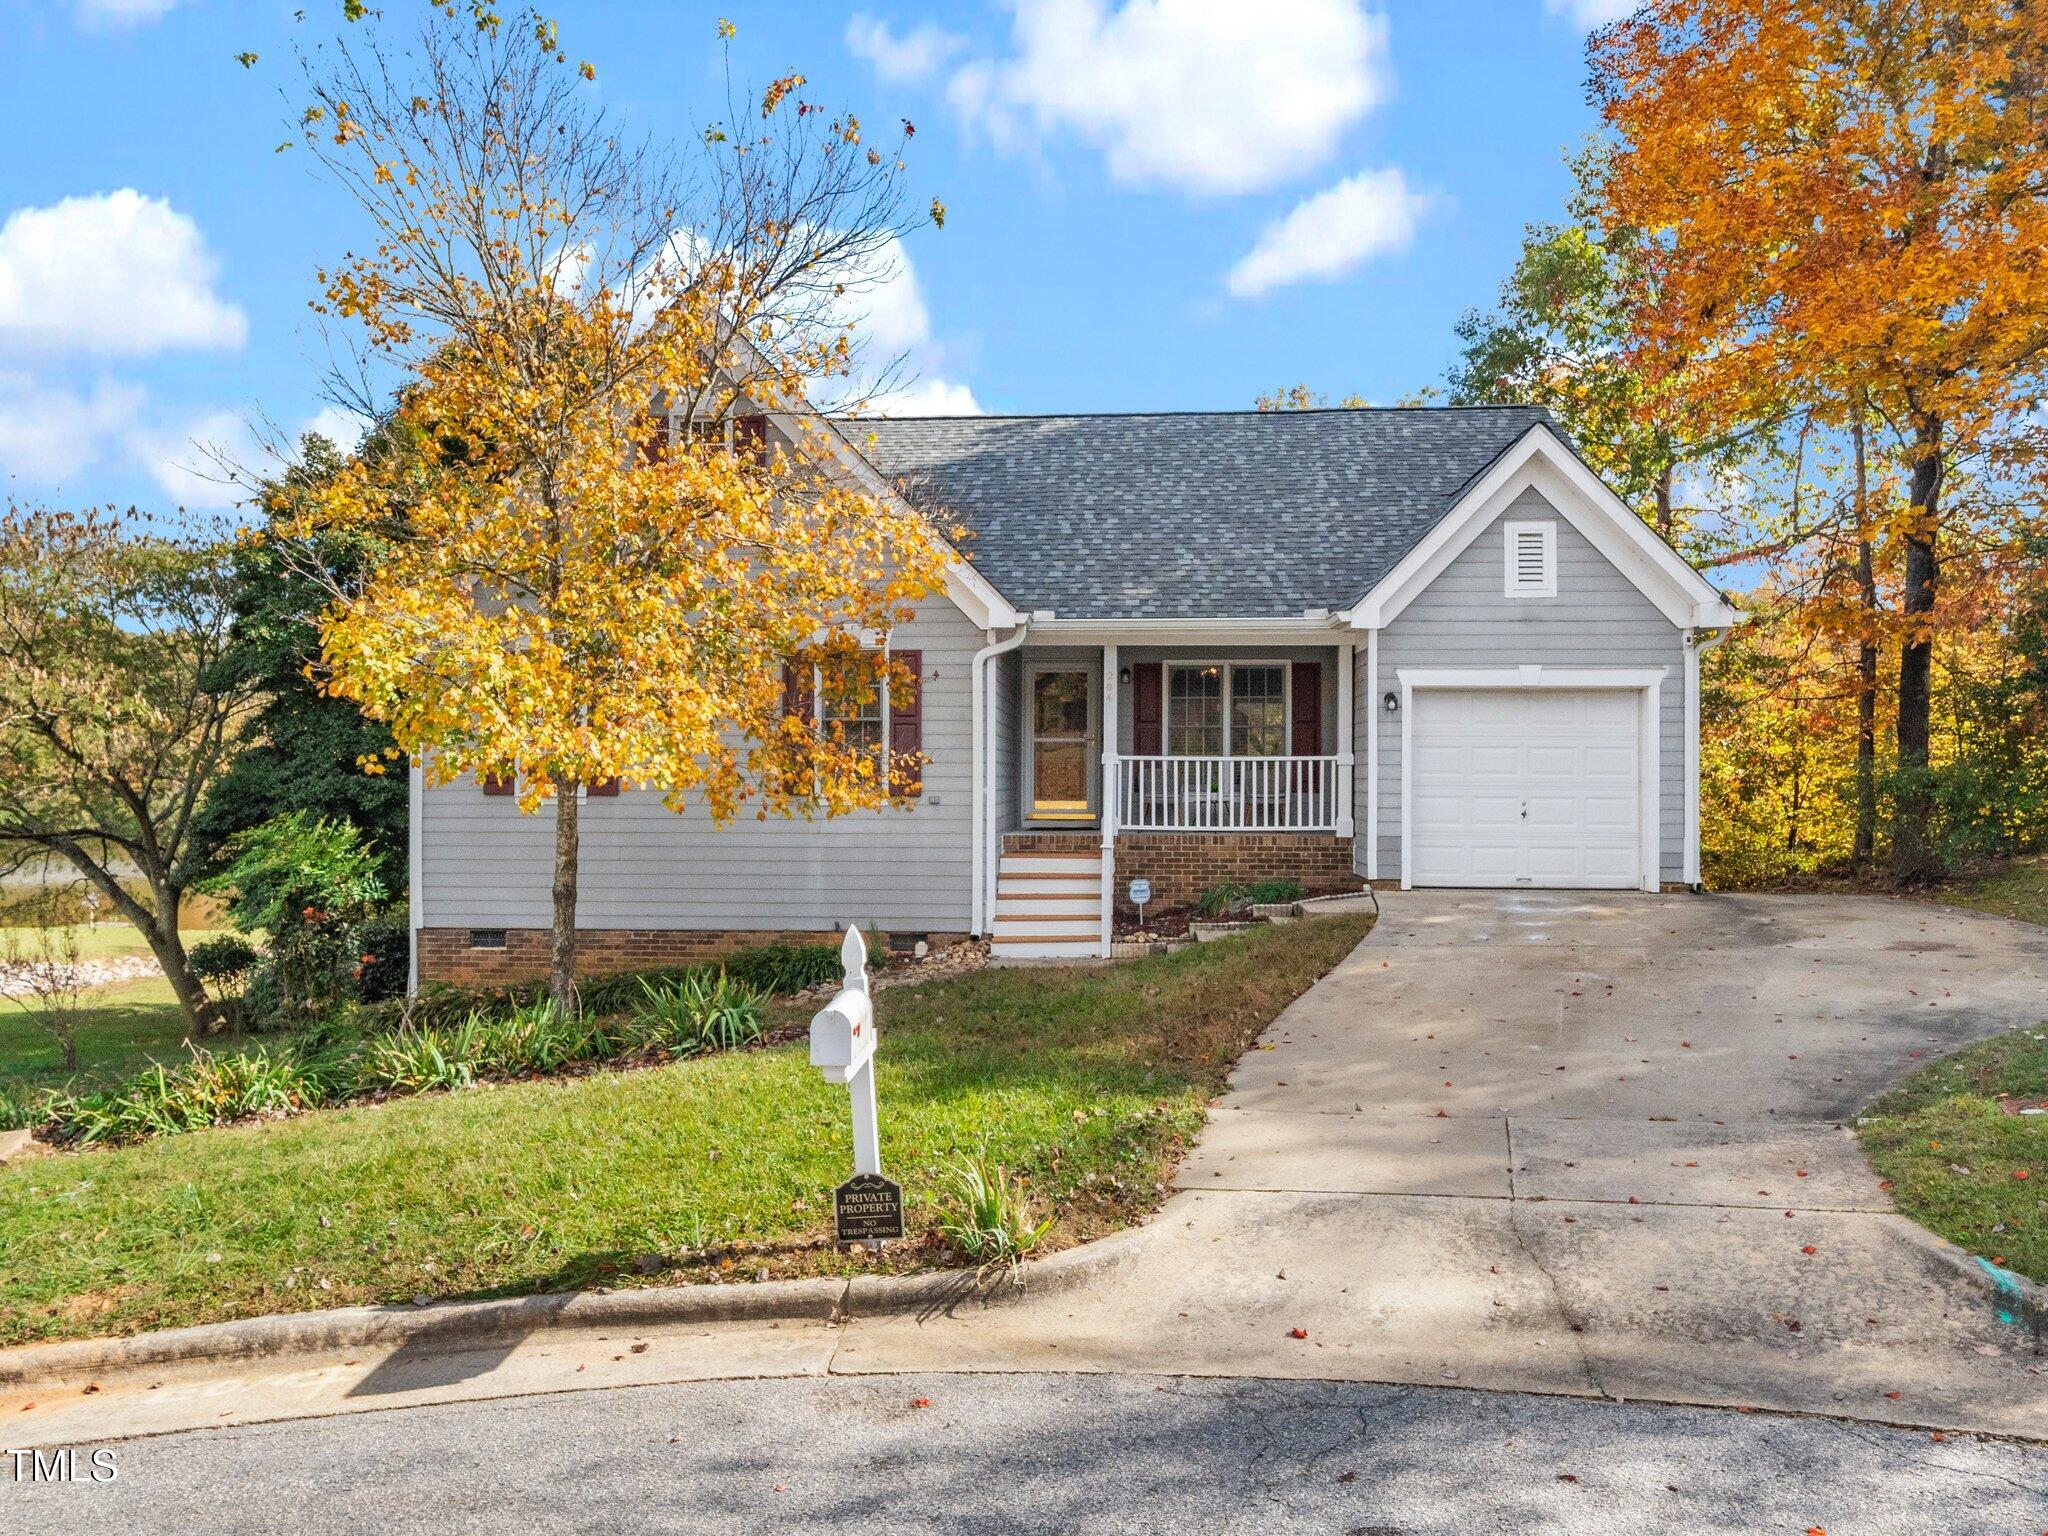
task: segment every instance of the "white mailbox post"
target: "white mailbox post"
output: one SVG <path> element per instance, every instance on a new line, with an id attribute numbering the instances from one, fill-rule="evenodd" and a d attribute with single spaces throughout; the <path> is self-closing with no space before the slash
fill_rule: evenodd
<path id="1" fill-rule="evenodd" d="M 810 1027 L 810 1061 L 828 1081 L 847 1085 L 851 1098 L 855 1173 L 879 1175 L 880 1169 L 877 1105 L 872 1062 L 876 1041 L 873 1006 L 865 964 L 867 948 L 856 924 L 849 923 L 841 949 L 844 978 L 842 989 L 812 1019 Z"/>

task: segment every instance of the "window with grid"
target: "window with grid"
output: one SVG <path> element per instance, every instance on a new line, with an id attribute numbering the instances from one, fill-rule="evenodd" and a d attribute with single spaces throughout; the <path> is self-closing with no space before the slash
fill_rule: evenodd
<path id="1" fill-rule="evenodd" d="M 1286 669 L 1281 665 L 1233 666 L 1230 678 L 1231 753 L 1241 757 L 1275 757 L 1287 754 L 1288 726 L 1286 703 Z"/>
<path id="2" fill-rule="evenodd" d="M 827 678 L 819 701 L 820 721 L 829 736 L 836 727 L 847 743 L 866 755 L 881 761 L 886 730 L 882 682 L 869 672 L 866 676 L 849 676 L 843 679 Z"/>
<path id="3" fill-rule="evenodd" d="M 1173 756 L 1222 756 L 1224 749 L 1224 673 L 1220 666 L 1176 667 L 1170 669 L 1167 706 L 1167 753 Z"/>

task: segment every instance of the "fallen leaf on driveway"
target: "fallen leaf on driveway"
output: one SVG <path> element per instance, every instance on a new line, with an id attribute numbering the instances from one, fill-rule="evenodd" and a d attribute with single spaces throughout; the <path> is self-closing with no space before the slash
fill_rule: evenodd
<path id="1" fill-rule="evenodd" d="M 930 1399 L 925 1397 L 921 1397 L 912 1399 L 909 1406 L 914 1409 L 921 1409 L 928 1408 L 932 1405 Z"/>
<path id="2" fill-rule="evenodd" d="M 1300 1327 L 1294 1327 L 1289 1330 L 1289 1337 L 1296 1340 L 1306 1340 L 1308 1336 L 1307 1330 Z"/>
<path id="3" fill-rule="evenodd" d="M 1811 1256 L 1817 1253 L 1817 1249 L 1815 1245 L 1802 1245 L 1801 1251 L 1803 1254 Z"/>
<path id="4" fill-rule="evenodd" d="M 1888 1391 L 1883 1394 L 1888 1400 L 1899 1401 L 1902 1395 L 1900 1391 L 1895 1390 Z"/>
<path id="5" fill-rule="evenodd" d="M 1557 1474 L 1557 1481 L 1568 1483 L 1574 1483 L 1578 1482 L 1577 1476 L 1573 1474 Z"/>

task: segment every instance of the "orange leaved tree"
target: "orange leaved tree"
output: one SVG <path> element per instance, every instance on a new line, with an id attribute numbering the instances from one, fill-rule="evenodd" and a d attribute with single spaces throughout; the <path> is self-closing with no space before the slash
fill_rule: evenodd
<path id="1" fill-rule="evenodd" d="M 1641 232 L 1642 271 L 1631 360 L 1662 387 L 1674 383 L 1704 425 L 1742 420 L 1763 402 L 1806 409 L 1842 428 L 1871 414 L 1905 442 L 1909 488 L 1881 537 L 1902 546 L 1893 870 L 1911 880 L 1933 872 L 1928 764 L 1930 684 L 1948 469 L 2012 428 L 2042 390 L 2048 345 L 2048 286 L 2039 273 L 2048 234 L 2048 11 L 2020 0 L 1651 0 L 1589 43 L 1594 95 L 1614 140 L 1595 198 L 1606 222 Z"/>
<path id="2" fill-rule="evenodd" d="M 589 97 L 590 66 L 570 64 L 550 22 L 436 9 L 403 55 L 362 37 L 313 68 L 306 140 L 371 218 L 375 241 L 324 277 L 323 314 L 355 325 L 371 372 L 395 397 L 383 434 L 409 451 L 361 454 L 282 521 L 285 539 L 344 533 L 373 547 L 363 575 L 336 581 L 320 625 L 324 684 L 384 722 L 433 783 L 467 773 L 515 781 L 522 812 L 553 806 L 555 837 L 550 995 L 574 1007 L 579 790 L 624 779 L 660 791 L 672 809 L 696 800 L 721 824 L 739 814 L 831 814 L 883 804 L 914 781 L 918 766 L 843 733 L 790 706 L 789 668 L 839 694 L 869 699 L 899 672 L 875 643 L 942 583 L 946 544 L 921 516 L 850 481 L 831 430 L 792 412 L 805 389 L 849 375 L 855 355 L 847 292 L 901 234 L 898 149 L 870 149 L 853 117 L 819 112 L 792 75 L 702 135 L 701 154 L 682 172 L 652 149 L 628 147 Z"/>

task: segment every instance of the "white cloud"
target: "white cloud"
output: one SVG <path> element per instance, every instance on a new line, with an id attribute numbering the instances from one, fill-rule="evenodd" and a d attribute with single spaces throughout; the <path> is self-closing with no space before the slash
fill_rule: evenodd
<path id="1" fill-rule="evenodd" d="M 1621 19 L 1636 10 L 1642 0 L 1545 0 L 1546 14 L 1567 16 L 1580 28 L 1589 31 Z"/>
<path id="2" fill-rule="evenodd" d="M 344 454 L 350 452 L 358 445 L 370 426 L 367 420 L 353 411 L 329 403 L 301 425 L 299 434 L 315 433 L 325 438 Z"/>
<path id="3" fill-rule="evenodd" d="M 143 407 L 145 396 L 141 389 L 101 379 L 86 395 L 67 388 L 41 384 L 24 373 L 0 373 L 0 477 L 54 486 L 102 457 L 111 446 L 121 441 Z"/>
<path id="4" fill-rule="evenodd" d="M 1255 5 L 1223 0 L 1132 0 L 1115 7 L 1098 0 L 1017 0 L 1011 57 L 972 61 L 957 70 L 947 89 L 952 105 L 1003 149 L 1028 148 L 1039 135 L 1068 129 L 1104 151 L 1112 178 L 1129 185 L 1172 187 L 1202 193 L 1240 193 L 1270 186 L 1313 169 L 1332 154 L 1342 133 L 1385 98 L 1388 86 L 1386 21 L 1356 0 L 1263 0 Z"/>
<path id="5" fill-rule="evenodd" d="M 846 293 L 834 306 L 838 322 L 852 325 L 863 354 L 863 373 L 849 385 L 853 395 L 878 394 L 871 407 L 877 413 L 897 416 L 982 413 L 968 384 L 942 376 L 946 350 L 937 337 L 915 268 L 900 240 L 892 235 L 861 272 L 845 275 Z M 884 396 L 877 393 L 884 385 L 894 385 Z"/>
<path id="6" fill-rule="evenodd" d="M 1358 173 L 1298 203 L 1288 214 L 1265 227 L 1254 246 L 1229 272 L 1225 286 L 1234 297 L 1249 298 L 1295 283 L 1338 279 L 1372 256 L 1404 249 L 1412 240 L 1420 217 L 1430 204 L 1427 196 L 1410 190 L 1398 167 Z"/>
<path id="7" fill-rule="evenodd" d="M 92 27 L 127 27 L 159 20 L 181 0 L 75 0 L 75 8 L 81 22 Z"/>
<path id="8" fill-rule="evenodd" d="M 968 384 L 942 378 L 921 378 L 908 387 L 890 392 L 872 402 L 867 414 L 888 417 L 950 416 L 984 414 L 984 410 Z"/>
<path id="9" fill-rule="evenodd" d="M 902 34 L 894 33 L 885 22 L 865 12 L 857 12 L 849 18 L 843 40 L 850 53 L 871 63 L 879 79 L 892 84 L 914 83 L 931 77 L 949 58 L 963 48 L 966 40 L 927 21 Z"/>
<path id="10" fill-rule="evenodd" d="M 261 473 L 271 465 L 270 456 L 243 415 L 220 409 L 166 430 L 138 426 L 129 434 L 127 445 L 134 460 L 149 474 L 165 495 L 179 506 L 197 510 L 224 510 L 245 500 L 248 493 L 229 479 L 230 468 L 245 468 Z"/>
<path id="11" fill-rule="evenodd" d="M 247 317 L 213 289 L 218 269 L 195 223 L 163 201 L 125 188 L 112 193 L 66 198 L 51 206 L 19 209 L 0 226 L 0 347 L 21 351 L 68 351 L 140 356 L 178 348 L 234 348 L 247 338 Z"/>

